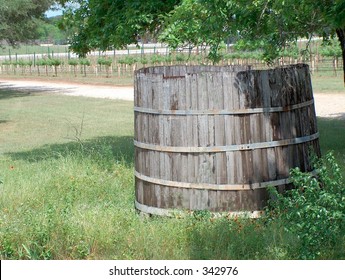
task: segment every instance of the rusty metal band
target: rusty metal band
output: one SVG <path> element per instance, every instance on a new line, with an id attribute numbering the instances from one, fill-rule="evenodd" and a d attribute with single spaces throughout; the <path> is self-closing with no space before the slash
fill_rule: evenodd
<path id="1" fill-rule="evenodd" d="M 291 139 L 287 139 L 275 141 L 253 143 L 234 145 L 223 146 L 203 147 L 191 147 L 169 146 L 164 146 L 144 143 L 134 140 L 134 145 L 139 148 L 154 151 L 164 152 L 179 153 L 215 153 L 219 152 L 242 151 L 269 148 L 291 145 L 299 144 L 315 140 L 319 138 L 319 132 L 311 135 Z"/>
<path id="2" fill-rule="evenodd" d="M 183 188 L 188 189 L 213 190 L 218 191 L 244 191 L 267 188 L 269 186 L 274 187 L 291 183 L 291 178 L 286 178 L 275 180 L 246 184 L 221 184 L 199 183 L 191 183 L 174 181 L 157 178 L 153 178 L 142 174 L 136 171 L 135 172 L 135 177 L 143 181 L 157 185 L 161 185 L 169 187 Z M 312 176 L 317 175 L 319 171 L 316 169 L 308 173 Z"/>
<path id="3" fill-rule="evenodd" d="M 182 217 L 186 216 L 186 211 L 184 211 L 180 209 L 167 209 L 156 207 L 146 205 L 139 203 L 136 199 L 135 201 L 135 208 L 140 211 L 144 213 L 155 215 L 173 217 Z M 217 213 L 216 217 L 220 217 L 224 216 L 232 218 L 238 217 L 251 218 L 256 218 L 260 217 L 263 213 L 263 211 L 226 211 L 228 212 L 223 212 Z M 194 211 L 197 210 L 205 210 L 203 209 L 194 209 Z"/>
<path id="4" fill-rule="evenodd" d="M 314 104 L 314 99 L 298 104 L 282 107 L 257 108 L 238 109 L 230 110 L 232 111 L 226 110 L 209 109 L 207 110 L 170 110 L 146 108 L 139 107 L 135 106 L 133 111 L 142 113 L 160 115 L 237 115 L 252 114 L 263 113 L 284 112 L 294 110 L 309 106 Z"/>
<path id="5" fill-rule="evenodd" d="M 268 186 L 277 186 L 291 183 L 289 178 L 280 179 L 265 182 L 261 182 L 246 184 L 221 184 L 199 183 L 194 183 L 180 182 L 150 177 L 142 174 L 136 171 L 135 172 L 135 177 L 141 180 L 149 183 L 171 187 L 190 189 L 212 190 L 219 191 L 238 191 L 260 189 L 265 188 Z"/>

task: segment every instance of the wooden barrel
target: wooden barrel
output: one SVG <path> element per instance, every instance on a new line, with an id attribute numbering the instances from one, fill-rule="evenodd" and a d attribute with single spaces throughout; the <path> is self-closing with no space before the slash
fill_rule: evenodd
<path id="1" fill-rule="evenodd" d="M 138 70 L 135 74 L 135 169 L 136 209 L 150 214 L 167 215 L 173 210 L 179 209 L 198 210 L 209 210 L 215 212 L 248 212 L 255 213 L 263 209 L 268 200 L 267 185 L 275 186 L 282 192 L 289 184 L 289 170 L 294 167 L 298 167 L 303 171 L 312 171 L 310 160 L 310 148 L 320 156 L 317 125 L 309 69 L 304 63 L 280 68 L 265 70 L 252 70 L 241 67 L 188 66 L 151 67 Z"/>

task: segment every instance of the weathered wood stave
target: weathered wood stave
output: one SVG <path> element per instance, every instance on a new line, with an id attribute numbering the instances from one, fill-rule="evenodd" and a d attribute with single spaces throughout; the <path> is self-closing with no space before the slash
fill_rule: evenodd
<path id="1" fill-rule="evenodd" d="M 297 166 L 304 171 L 312 171 L 308 152 L 310 147 L 319 155 L 319 149 L 317 127 L 308 67 L 304 64 L 290 67 L 261 71 L 244 70 L 238 67 L 189 67 L 183 66 L 146 68 L 136 72 L 135 89 L 136 199 L 138 208 L 149 212 L 160 213 L 159 209 L 206 209 L 219 212 L 226 211 L 251 211 L 260 210 L 265 206 L 268 196 L 265 188 L 268 184 L 277 185 L 281 190 L 286 187 L 290 168 Z M 280 142 L 289 142 L 271 147 L 251 148 L 256 143 Z M 218 147 L 227 147 L 237 145 L 239 149 L 217 151 Z M 300 139 L 311 138 L 296 144 L 292 139 Z M 208 147 L 215 150 L 207 151 Z"/>

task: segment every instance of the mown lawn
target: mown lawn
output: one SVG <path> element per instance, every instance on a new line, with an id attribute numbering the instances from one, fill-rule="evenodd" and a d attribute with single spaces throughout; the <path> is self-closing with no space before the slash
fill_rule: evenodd
<path id="1" fill-rule="evenodd" d="M 298 238 L 287 232 L 279 222 L 268 223 L 264 220 L 230 219 L 226 218 L 212 219 L 208 213 L 200 212 L 182 219 L 154 217 L 149 218 L 138 215 L 134 208 L 134 187 L 133 166 L 134 158 L 133 135 L 133 103 L 129 102 L 64 96 L 42 93 L 11 91 L 0 87 L 0 186 L 0 259 L 298 259 Z M 345 121 L 318 119 L 323 153 L 333 149 L 344 174 L 345 160 Z M 334 248 L 325 247 L 319 259 L 345 259 L 345 239 L 341 237 Z"/>

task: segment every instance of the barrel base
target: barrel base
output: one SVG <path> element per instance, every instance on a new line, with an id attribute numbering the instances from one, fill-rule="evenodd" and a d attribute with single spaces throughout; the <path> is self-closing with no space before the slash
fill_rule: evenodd
<path id="1" fill-rule="evenodd" d="M 144 205 L 136 201 L 135 202 L 135 208 L 142 213 L 146 214 L 159 216 L 174 217 L 184 217 L 188 215 L 188 213 L 189 213 L 193 212 L 191 210 L 173 209 L 166 209 L 160 208 Z M 265 212 L 263 211 L 231 211 L 227 212 L 221 212 L 211 213 L 216 217 L 223 217 L 225 216 L 231 218 L 239 217 L 248 218 L 258 218 Z"/>

